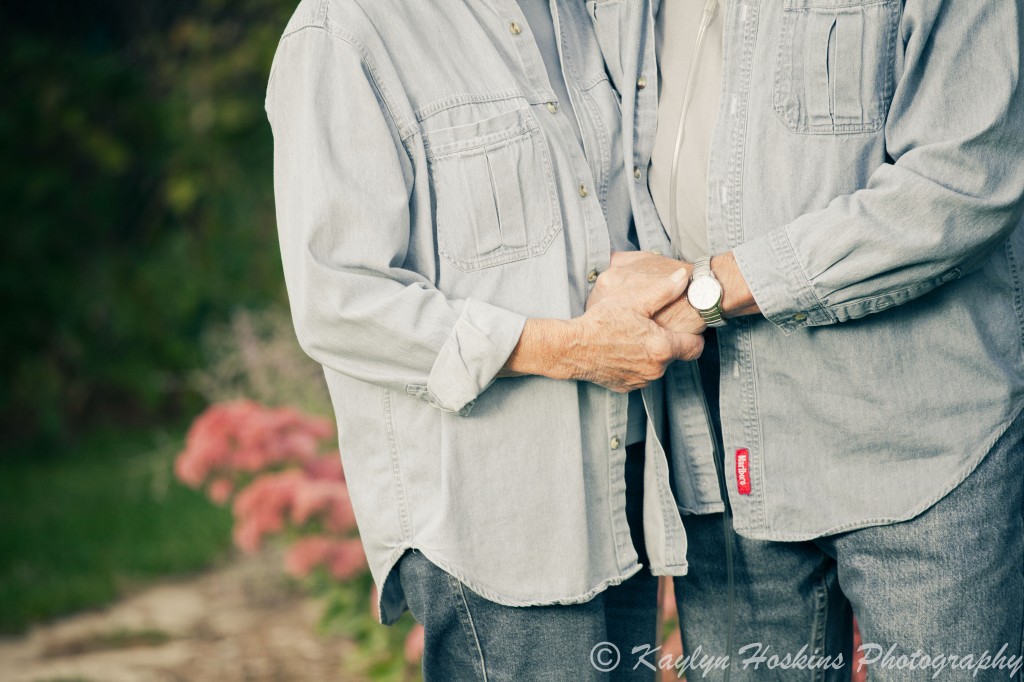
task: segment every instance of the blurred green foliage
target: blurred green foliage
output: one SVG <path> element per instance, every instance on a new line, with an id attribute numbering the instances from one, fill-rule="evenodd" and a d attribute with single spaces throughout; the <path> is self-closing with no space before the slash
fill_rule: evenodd
<path id="1" fill-rule="evenodd" d="M 24 456 L 0 459 L 0 635 L 20 631 L 33 623 L 71 611 L 105 604 L 129 588 L 160 576 L 198 570 L 227 555 L 231 542 L 231 511 L 214 506 L 203 494 L 179 484 L 172 471 L 174 453 L 181 448 L 183 428 L 172 432 L 157 429 L 138 432 L 93 432 L 65 456 L 42 461 Z"/>
<path id="2" fill-rule="evenodd" d="M 275 46 L 297 0 L 251 0 L 243 4 L 216 0 L 156 1 L 91 0 L 52 4 L 4 3 L 0 6 L 0 65 L 5 86 L 0 91 L 0 201 L 4 218 L 0 238 L 0 288 L 4 317 L 0 335 L 0 447 L 16 441 L 55 442 L 99 423 L 147 423 L 197 409 L 202 399 L 190 389 L 186 373 L 200 364 L 199 337 L 208 323 L 226 320 L 235 306 L 255 308 L 284 301 L 273 209 L 271 136 L 263 110 L 265 85 Z"/>
<path id="3" fill-rule="evenodd" d="M 371 613 L 370 602 L 376 598 L 376 592 L 370 593 L 374 583 L 368 572 L 350 581 L 340 582 L 332 578 L 321 568 L 305 581 L 308 589 L 326 603 L 319 626 L 322 633 L 340 633 L 351 639 L 357 645 L 343 663 L 343 670 L 357 679 L 365 678 L 379 682 L 415 682 L 423 679 L 420 661 L 402 655 L 406 645 L 406 639 L 416 623 L 408 610 L 391 627 L 381 627 L 375 612 Z"/>

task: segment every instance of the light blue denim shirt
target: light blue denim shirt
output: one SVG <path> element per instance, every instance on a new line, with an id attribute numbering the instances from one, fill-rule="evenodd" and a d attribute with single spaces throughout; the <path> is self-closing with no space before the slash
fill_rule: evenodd
<path id="1" fill-rule="evenodd" d="M 721 330 L 721 403 L 728 490 L 738 532 L 756 539 L 795 540 L 912 518 L 964 480 L 1024 406 L 1024 200 L 1024 90 L 1021 85 L 1024 3 L 926 0 L 725 0 L 723 84 L 707 179 L 708 235 L 713 254 L 732 250 L 764 315 L 737 319 Z M 657 120 L 654 20 L 658 0 L 599 0 L 587 3 L 614 83 L 622 95 L 624 153 L 638 176 L 631 192 L 641 249 L 672 249 L 645 186 Z M 664 381 L 675 494 L 683 513 L 707 513 L 722 509 L 695 363 L 675 363 Z M 747 473 L 750 492 L 741 495 L 736 480 Z"/>
<path id="2" fill-rule="evenodd" d="M 582 314 L 592 283 L 610 261 L 609 226 L 626 231 L 632 218 L 628 188 L 634 178 L 623 162 L 619 105 L 582 1 L 557 0 L 563 68 L 585 146 L 585 155 L 548 80 L 542 57 L 515 0 L 303 0 L 286 29 L 273 64 L 265 103 L 275 138 L 275 188 L 282 260 L 297 336 L 304 350 L 323 365 L 337 416 L 341 452 L 363 543 L 380 592 L 382 620 L 392 622 L 406 606 L 393 567 L 404 551 L 412 547 L 486 598 L 509 606 L 582 602 L 639 570 L 625 515 L 626 397 L 591 384 L 526 377 L 495 380 L 529 317 L 568 318 Z M 653 570 L 674 575 L 685 572 L 685 541 L 663 450 L 652 445 L 646 458 L 645 525 Z"/>

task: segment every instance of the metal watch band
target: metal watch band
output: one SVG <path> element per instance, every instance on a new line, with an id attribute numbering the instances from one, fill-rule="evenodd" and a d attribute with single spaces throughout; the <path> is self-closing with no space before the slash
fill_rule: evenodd
<path id="1" fill-rule="evenodd" d="M 708 257 L 698 258 L 694 263 L 691 275 L 691 280 L 699 277 L 708 276 L 714 277 L 713 273 L 710 267 L 710 258 Z"/>
<path id="2" fill-rule="evenodd" d="M 696 310 L 708 327 L 723 327 L 727 324 L 722 314 L 721 301 L 709 310 Z M 717 281 L 710 266 L 711 257 L 706 257 L 695 260 L 691 275 L 691 281 L 701 277 L 709 277 Z"/>
<path id="3" fill-rule="evenodd" d="M 727 323 L 721 314 L 721 309 L 720 305 L 716 305 L 713 309 L 706 311 L 698 311 L 698 313 L 708 327 L 721 327 L 726 326 Z"/>

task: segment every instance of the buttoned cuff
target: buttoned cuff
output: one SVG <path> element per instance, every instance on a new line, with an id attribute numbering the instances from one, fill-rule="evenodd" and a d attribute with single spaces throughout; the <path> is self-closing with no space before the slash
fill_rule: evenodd
<path id="1" fill-rule="evenodd" d="M 745 243 L 732 250 L 738 267 L 763 315 L 787 334 L 804 327 L 831 324 L 837 319 L 818 298 L 798 259 L 797 254 L 785 228 L 778 228 L 763 236 Z"/>
<path id="2" fill-rule="evenodd" d="M 473 299 L 466 299 L 460 315 L 433 365 L 425 387 L 410 387 L 410 392 L 423 398 L 439 409 L 467 416 L 476 398 L 493 382 L 517 344 L 522 333 L 526 320 L 525 316 Z"/>

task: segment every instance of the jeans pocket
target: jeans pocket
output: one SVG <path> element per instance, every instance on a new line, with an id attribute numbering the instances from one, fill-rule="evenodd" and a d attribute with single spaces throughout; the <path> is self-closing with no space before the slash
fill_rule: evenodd
<path id="1" fill-rule="evenodd" d="M 561 228 L 552 164 L 539 123 L 529 109 L 516 109 L 475 123 L 423 133 L 430 176 L 439 256 L 447 262 L 464 271 L 473 271 L 540 255 L 545 251 Z"/>
<path id="2" fill-rule="evenodd" d="M 775 112 L 791 131 L 804 134 L 848 134 L 874 132 L 881 128 L 886 117 L 893 92 L 895 52 L 901 5 L 900 0 L 785 0 L 778 42 L 772 102 Z"/>

